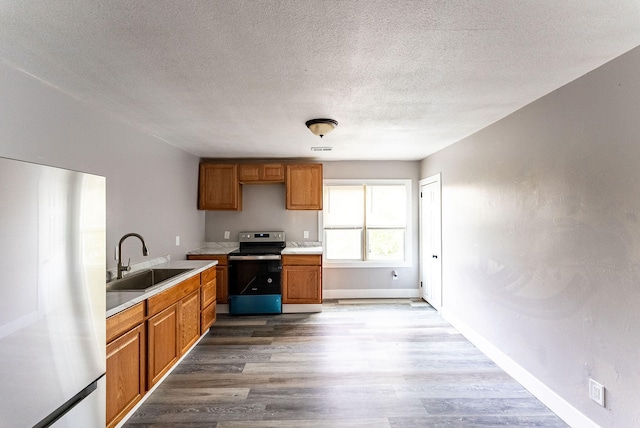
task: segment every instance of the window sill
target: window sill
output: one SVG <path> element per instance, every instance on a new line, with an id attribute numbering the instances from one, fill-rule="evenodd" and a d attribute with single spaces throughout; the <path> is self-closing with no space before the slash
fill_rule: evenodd
<path id="1" fill-rule="evenodd" d="M 340 269 L 341 268 L 393 268 L 412 267 L 412 263 L 409 261 L 350 261 L 340 262 L 323 260 L 323 268 L 330 268 L 328 269 L 336 268 Z"/>

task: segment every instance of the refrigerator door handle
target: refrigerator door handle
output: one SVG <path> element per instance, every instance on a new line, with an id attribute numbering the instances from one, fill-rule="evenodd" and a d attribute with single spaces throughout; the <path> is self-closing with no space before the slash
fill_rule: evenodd
<path id="1" fill-rule="evenodd" d="M 62 417 L 97 389 L 98 382 L 101 378 L 98 378 L 74 396 L 67 401 L 46 417 L 36 424 L 33 428 L 45 428 L 49 427 Z"/>

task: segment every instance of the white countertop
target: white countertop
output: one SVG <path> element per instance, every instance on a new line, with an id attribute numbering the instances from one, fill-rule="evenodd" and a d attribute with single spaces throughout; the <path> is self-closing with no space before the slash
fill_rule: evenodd
<path id="1" fill-rule="evenodd" d="M 239 248 L 239 242 L 207 242 L 204 247 L 192 250 L 187 253 L 187 255 L 226 255 Z M 323 248 L 320 242 L 287 242 L 285 249 L 282 252 L 282 254 L 304 254 L 319 255 L 323 254 Z"/>
<path id="2" fill-rule="evenodd" d="M 235 247 L 211 247 L 207 246 L 192 250 L 186 253 L 188 255 L 226 255 L 240 248 L 237 244 Z"/>
<path id="3" fill-rule="evenodd" d="M 323 250 L 322 246 L 314 246 L 306 247 L 308 246 L 300 247 L 291 247 L 287 246 L 282 252 L 281 254 L 286 255 L 292 255 L 296 254 L 303 255 L 323 255 Z"/>
<path id="4" fill-rule="evenodd" d="M 106 316 L 107 318 L 144 300 L 172 287 L 177 284 L 193 276 L 198 274 L 211 267 L 217 265 L 218 261 L 208 260 L 179 260 L 177 261 L 170 261 L 153 265 L 154 268 L 192 269 L 188 271 L 176 276 L 145 291 L 110 291 L 106 292 Z"/>

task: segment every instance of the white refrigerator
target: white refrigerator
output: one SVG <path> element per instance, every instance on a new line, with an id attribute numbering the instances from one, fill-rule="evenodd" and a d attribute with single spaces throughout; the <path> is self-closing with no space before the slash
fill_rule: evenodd
<path id="1" fill-rule="evenodd" d="M 0 157 L 0 427 L 105 427 L 105 328 L 106 214 L 104 177 L 8 159 Z"/>

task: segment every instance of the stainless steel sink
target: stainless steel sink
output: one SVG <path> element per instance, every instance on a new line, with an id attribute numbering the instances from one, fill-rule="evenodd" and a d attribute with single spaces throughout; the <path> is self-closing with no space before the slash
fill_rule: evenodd
<path id="1" fill-rule="evenodd" d="M 130 274 L 121 279 L 106 283 L 106 291 L 145 291 L 148 289 L 188 271 L 192 269 L 185 269 L 160 268 L 156 269 L 149 269 Z"/>

